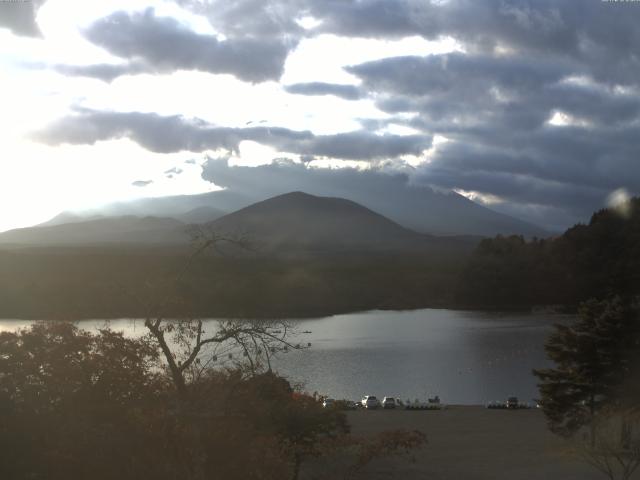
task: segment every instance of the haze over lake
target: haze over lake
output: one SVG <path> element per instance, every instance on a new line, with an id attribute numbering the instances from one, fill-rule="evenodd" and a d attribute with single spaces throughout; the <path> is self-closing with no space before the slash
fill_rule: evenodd
<path id="1" fill-rule="evenodd" d="M 291 351 L 274 362 L 274 368 L 293 383 L 303 383 L 307 391 L 356 400 L 365 394 L 398 396 L 404 400 L 439 395 L 444 402 L 458 404 L 482 404 L 492 400 L 502 400 L 509 395 L 517 395 L 522 401 L 530 401 L 538 396 L 535 379 L 530 370 L 550 365 L 544 354 L 544 342 L 554 323 L 567 319 L 562 315 L 503 313 L 424 309 L 409 311 L 373 311 L 294 321 L 302 334 L 293 342 L 312 343 L 311 348 L 299 351 Z M 146 332 L 142 323 L 123 319 L 109 322 L 112 328 L 135 335 Z M 14 329 L 30 322 L 3 319 L 0 323 L 0 330 Z M 81 328 L 90 329 L 103 326 L 105 321 L 80 321 Z M 216 320 L 207 320 L 211 328 Z"/>

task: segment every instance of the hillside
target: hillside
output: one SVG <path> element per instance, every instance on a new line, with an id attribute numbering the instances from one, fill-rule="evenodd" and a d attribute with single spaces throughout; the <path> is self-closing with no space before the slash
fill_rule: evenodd
<path id="1" fill-rule="evenodd" d="M 186 225 L 180 221 L 170 218 L 123 216 L 125 217 L 111 217 L 92 219 L 84 221 L 75 217 L 70 223 L 54 224 L 12 230 L 0 234 L 0 244 L 11 244 L 33 246 L 40 245 L 61 246 L 87 245 L 121 243 L 130 244 L 183 244 L 190 239 L 185 232 Z"/>
<path id="2" fill-rule="evenodd" d="M 456 278 L 478 239 L 470 237 L 434 237 L 416 233 L 352 201 L 293 192 L 252 205 L 204 225 L 220 233 L 246 235 L 257 250 L 245 251 L 240 255 L 202 255 L 177 285 L 175 279 L 186 263 L 191 249 L 183 232 L 187 225 L 172 219 L 149 217 L 104 218 L 67 224 L 10 231 L 0 235 L 0 247 L 18 244 L 31 248 L 0 248 L 0 318 L 120 318 L 148 315 L 148 305 L 164 305 L 164 314 L 178 316 L 184 315 L 238 317 L 300 317 L 379 308 L 398 309 L 451 305 Z"/>
<path id="3" fill-rule="evenodd" d="M 223 216 L 229 212 L 220 209 L 208 206 L 200 206 L 181 214 L 174 215 L 173 217 L 187 224 L 199 224 L 211 222 Z"/>
<path id="4" fill-rule="evenodd" d="M 520 236 L 498 237 L 481 241 L 461 275 L 458 301 L 463 304 L 478 307 L 528 307 L 534 305 L 565 305 L 572 307 L 589 298 L 599 298 L 614 295 L 632 296 L 640 294 L 640 197 L 630 201 L 623 211 L 616 209 L 604 209 L 594 213 L 589 223 L 575 225 L 560 236 L 552 239 L 527 241 Z"/>
<path id="5" fill-rule="evenodd" d="M 390 190 L 387 183 L 364 190 L 353 190 L 350 185 L 337 181 L 320 187 L 312 184 L 302 186 L 304 191 L 316 196 L 348 199 L 376 212 L 404 227 L 422 233 L 440 235 L 461 235 L 486 236 L 519 234 L 528 237 L 546 237 L 550 234 L 540 227 L 492 210 L 476 203 L 454 192 L 442 193 L 425 186 L 406 186 L 402 183 Z M 173 217 L 191 224 L 190 217 L 195 216 L 198 223 L 212 219 L 201 216 L 202 211 L 214 216 L 218 213 L 232 212 L 281 194 L 283 190 L 266 186 L 262 188 L 236 190 L 230 189 L 195 195 L 140 199 L 135 201 L 118 203 L 83 212 L 83 216 L 121 216 L 125 215 Z"/>
<path id="6" fill-rule="evenodd" d="M 469 252 L 479 239 L 475 237 L 437 237 L 412 231 L 361 205 L 347 199 L 314 196 L 301 192 L 291 192 L 253 204 L 227 215 L 211 207 L 199 207 L 180 216 L 182 221 L 171 218 L 126 216 L 116 217 L 94 217 L 85 221 L 76 215 L 62 214 L 39 226 L 13 230 L 0 234 L 0 244 L 31 246 L 87 246 L 105 244 L 169 245 L 189 245 L 188 225 L 199 224 L 205 229 L 230 237 L 241 237 L 249 242 L 252 252 L 267 254 L 278 253 L 339 253 L 346 254 L 366 252 L 416 252 L 440 250 Z"/>
<path id="7" fill-rule="evenodd" d="M 403 248 L 416 248 L 426 243 L 428 237 L 404 228 L 380 214 L 349 200 L 338 198 L 319 197 L 300 192 L 292 192 L 257 203 L 216 220 L 208 225 L 214 231 L 229 235 L 241 235 L 245 236 L 262 248 L 269 250 L 289 249 L 293 248 L 298 249 L 322 251 L 343 251 L 352 249 L 381 250 L 391 250 Z"/>

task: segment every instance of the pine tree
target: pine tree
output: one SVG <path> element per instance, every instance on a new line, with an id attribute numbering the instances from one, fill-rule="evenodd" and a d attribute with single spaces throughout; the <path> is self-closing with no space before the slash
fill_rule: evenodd
<path id="1" fill-rule="evenodd" d="M 619 297 L 603 301 L 589 300 L 581 305 L 578 319 L 571 325 L 555 325 L 556 330 L 548 339 L 545 346 L 547 354 L 556 364 L 555 368 L 534 370 L 534 374 L 540 379 L 539 386 L 542 406 L 551 431 L 569 437 L 581 428 L 592 424 L 595 415 L 605 407 L 614 408 L 625 400 L 622 386 L 628 383 L 638 351 L 640 336 L 640 322 L 637 308 L 623 302 Z"/>

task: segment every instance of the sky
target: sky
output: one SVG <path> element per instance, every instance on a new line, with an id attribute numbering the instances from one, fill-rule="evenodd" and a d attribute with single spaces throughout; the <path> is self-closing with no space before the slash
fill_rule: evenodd
<path id="1" fill-rule="evenodd" d="M 593 211 L 640 192 L 640 2 L 588 0 L 109 0 L 0 1 L 0 231 L 42 222 L 65 210 L 80 210 L 134 198 L 205 193 L 225 187 L 260 183 L 265 165 L 277 164 L 281 177 L 264 179 L 282 183 L 283 192 L 297 190 L 296 182 L 354 180 L 353 189 L 363 188 L 353 170 L 365 170 L 374 176 L 401 173 L 407 184 L 460 193 L 478 203 L 556 231 L 587 220 Z"/>

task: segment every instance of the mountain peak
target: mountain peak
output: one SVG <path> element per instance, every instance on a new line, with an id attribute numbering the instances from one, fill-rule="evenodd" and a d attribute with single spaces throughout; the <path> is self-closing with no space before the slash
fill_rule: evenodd
<path id="1" fill-rule="evenodd" d="M 240 233 L 248 236 L 269 249 L 289 248 L 293 247 L 311 250 L 332 250 L 348 248 L 376 249 L 381 248 L 395 248 L 401 245 L 419 242 L 426 237 L 403 227 L 383 216 L 357 203 L 341 198 L 315 196 L 304 192 L 296 191 L 276 196 L 249 206 L 219 219 L 210 224 L 213 229 L 227 234 Z"/>

